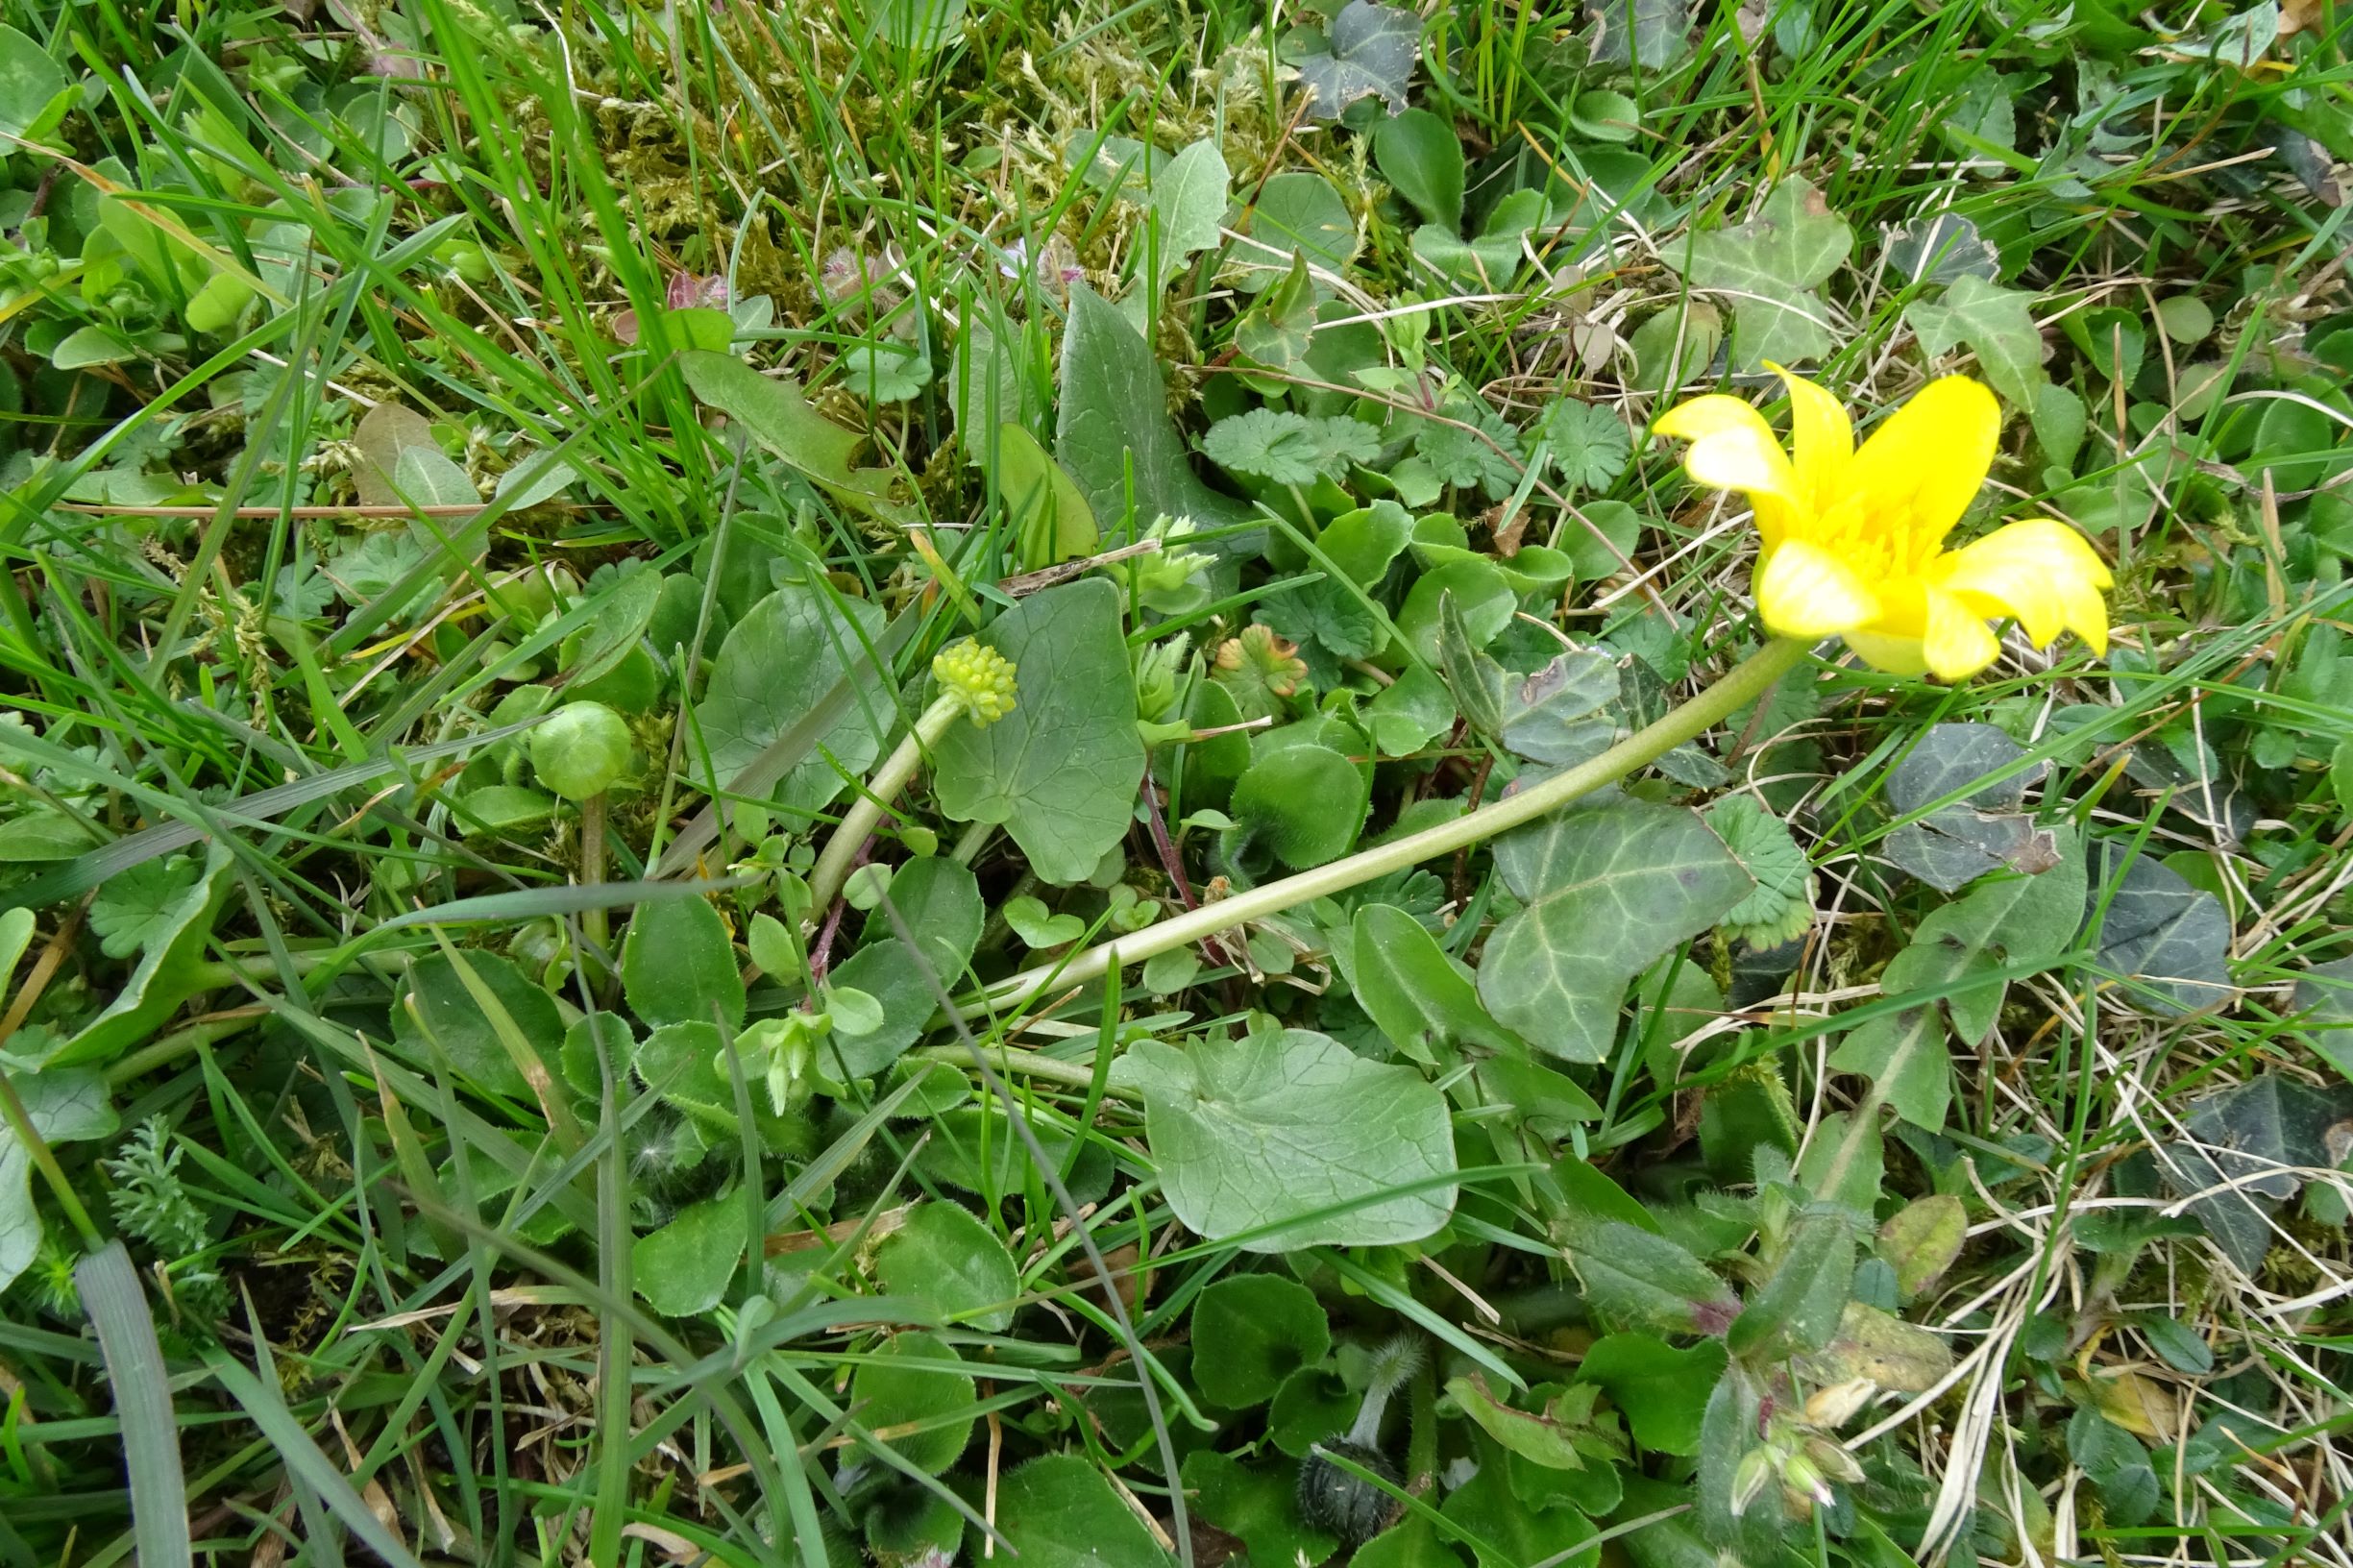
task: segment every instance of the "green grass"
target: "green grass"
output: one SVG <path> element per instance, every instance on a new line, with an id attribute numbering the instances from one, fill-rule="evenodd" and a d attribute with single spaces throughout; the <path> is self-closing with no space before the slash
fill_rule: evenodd
<path id="1" fill-rule="evenodd" d="M 1367 12 L 894 0 L 822 8 L 423 0 L 301 7 L 3 0 L 0 60 L 0 1561 L 956 1563 L 1349 1560 L 1351 1543 L 1293 1499 L 1303 1465 L 1400 1522 L 1352 1557 L 1368 1568 L 1693 1561 L 2345 1561 L 2346 976 L 2353 954 L 2353 652 L 2346 651 L 2353 307 L 2341 280 L 2353 97 L 2336 9 L 2277 38 L 2260 12 L 1785 2 L 1757 12 L 1440 4 L 1387 18 L 1409 54 L 1354 53 Z M 2115 570 L 2109 652 L 2025 643 L 1961 686 L 1875 674 L 1827 642 L 1773 692 L 1557 821 L 1400 866 L 1380 845 L 1520 790 L 1685 701 L 1758 649 L 1746 503 L 1692 487 L 1649 423 L 1679 396 L 1722 389 L 1787 417 L 1752 349 L 1761 330 L 1868 423 L 1953 370 L 2001 394 L 2002 448 L 1964 533 L 2032 514 L 2074 522 Z M 844 902 L 805 878 L 936 692 L 934 656 L 975 634 L 1017 654 L 1017 702 L 998 728 L 946 716 L 909 784 L 854 815 Z M 1578 908 L 1523 865 L 1543 834 L 1561 864 L 1612 845 L 1620 903 Z M 562 753 L 547 713 L 587 699 L 615 714 L 626 758 Z M 1318 1456 L 1377 1390 L 1380 1466 Z M 1315 114 L 1327 26 L 1369 97 Z M 1903 245 L 1941 222 L 1949 270 L 1906 269 Z M 1548 666 L 1593 700 L 1530 715 Z M 1626 989 L 1581 945 L 1638 946 Z"/>

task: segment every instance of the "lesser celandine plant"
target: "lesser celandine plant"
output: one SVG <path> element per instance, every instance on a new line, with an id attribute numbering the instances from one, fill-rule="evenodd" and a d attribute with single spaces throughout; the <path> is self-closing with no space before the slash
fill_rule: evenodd
<path id="1" fill-rule="evenodd" d="M 1785 452 L 1756 408 L 1739 398 L 1714 393 L 1683 402 L 1656 421 L 1657 433 L 1690 441 L 1685 469 L 1702 485 L 1744 492 L 1752 502 L 1761 543 L 1753 588 L 1759 618 L 1776 635 L 1810 641 L 1838 635 L 1872 667 L 1892 674 L 1961 680 L 1994 663 L 2000 649 L 1987 623 L 2014 616 L 2039 649 L 2069 629 L 2104 654 L 2110 573 L 2086 539 L 2066 525 L 2049 519 L 2020 520 L 1955 551 L 1944 543 L 1985 482 L 1996 448 L 2000 419 L 1994 395 L 1977 381 L 1955 376 L 1931 382 L 1892 415 L 1857 449 L 1848 413 L 1826 388 L 1776 366 L 1793 403 L 1791 451 Z"/>
<path id="2" fill-rule="evenodd" d="M 1055 985 L 1071 985 L 1488 839 L 1624 778 L 1760 698 L 1821 639 L 1839 636 L 1870 666 L 1890 674 L 1961 680 L 1992 664 L 2000 649 L 1988 622 L 2015 618 L 2039 649 L 2067 629 L 2105 653 L 2110 572 L 2090 544 L 2071 527 L 2050 519 L 2019 520 L 1954 551 L 1945 542 L 1985 483 L 1999 432 L 1999 407 L 1989 389 L 1962 376 L 1935 380 L 1897 410 L 1858 449 L 1850 416 L 1828 390 L 1775 366 L 1793 401 L 1792 451 L 1785 451 L 1759 411 L 1739 398 L 1712 393 L 1683 402 L 1656 421 L 1657 433 L 1691 441 L 1684 466 L 1700 485 L 1743 491 L 1753 504 L 1760 544 L 1752 592 L 1769 642 L 1703 692 L 1597 757 L 1455 820 L 1231 896 L 999 983 L 970 1013 L 1020 1001 Z"/>

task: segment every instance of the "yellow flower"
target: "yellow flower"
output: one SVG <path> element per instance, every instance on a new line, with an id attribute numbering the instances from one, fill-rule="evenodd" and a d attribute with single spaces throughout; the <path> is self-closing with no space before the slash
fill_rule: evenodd
<path id="1" fill-rule="evenodd" d="M 1793 404 L 1792 452 L 1786 453 L 1760 413 L 1743 400 L 1713 393 L 1682 403 L 1656 421 L 1659 433 L 1691 441 L 1683 463 L 1696 483 L 1747 493 L 1762 540 L 1753 591 L 1763 624 L 1777 635 L 1810 640 L 1841 635 L 1869 665 L 1885 672 L 1959 680 L 1992 664 L 2000 649 L 1987 622 L 2015 617 L 2038 649 L 2069 629 L 2104 654 L 2108 625 L 2103 591 L 2113 577 L 2091 545 L 2069 526 L 2047 518 L 2015 522 L 1954 551 L 1943 545 L 1988 475 L 2000 425 L 1997 401 L 1981 383 L 1958 376 L 1933 381 L 1883 422 L 1857 450 L 1848 414 L 1826 389 L 1774 366 Z"/>

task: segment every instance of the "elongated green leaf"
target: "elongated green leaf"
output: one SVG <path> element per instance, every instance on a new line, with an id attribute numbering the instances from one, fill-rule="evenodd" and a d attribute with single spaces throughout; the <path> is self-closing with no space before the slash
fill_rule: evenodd
<path id="1" fill-rule="evenodd" d="M 1077 481 L 1098 522 L 1117 539 L 1129 518 L 1129 480 L 1132 472 L 1138 527 L 1148 527 L 1157 516 L 1189 517 L 1206 527 L 1248 521 L 1251 514 L 1240 502 L 1212 490 L 1192 472 L 1183 442 L 1169 420 L 1164 386 L 1149 346 L 1116 309 L 1082 284 L 1072 288 L 1069 324 L 1064 338 L 1055 455 Z"/>
<path id="2" fill-rule="evenodd" d="M 915 521 L 913 509 L 891 499 L 893 474 L 887 469 L 856 467 L 853 458 L 867 438 L 832 423 L 815 410 L 793 382 L 768 379 L 734 355 L 692 349 L 679 356 L 680 369 L 696 397 L 740 422 L 758 443 L 846 504 L 891 523 L 904 525 Z"/>
<path id="3" fill-rule="evenodd" d="M 261 1381 L 224 1347 L 210 1346 L 202 1353 L 216 1379 L 269 1441 L 277 1456 L 307 1485 L 354 1536 L 394 1568 L 421 1568 L 416 1559 L 395 1532 L 382 1523 L 286 1407 L 277 1388 Z"/>
<path id="4" fill-rule="evenodd" d="M 75 1285 L 97 1334 L 114 1401 L 132 1498 L 134 1531 L 141 1568 L 173 1568 L 192 1561 L 187 1499 L 169 1378 L 137 1271 L 118 1239 L 84 1259 L 75 1268 Z"/>

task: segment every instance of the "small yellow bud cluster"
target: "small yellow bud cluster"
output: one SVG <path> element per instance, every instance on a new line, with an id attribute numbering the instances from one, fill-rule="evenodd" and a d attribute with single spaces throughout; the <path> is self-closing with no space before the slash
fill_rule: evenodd
<path id="1" fill-rule="evenodd" d="M 975 726 L 985 726 L 1009 714 L 1017 703 L 1016 665 L 996 651 L 968 637 L 945 649 L 934 658 L 932 670 L 944 694 L 957 698 Z"/>

